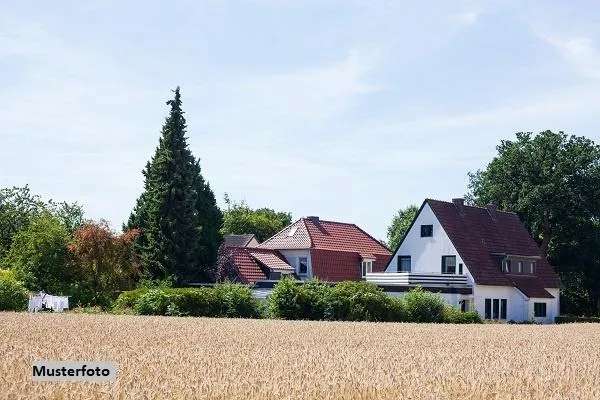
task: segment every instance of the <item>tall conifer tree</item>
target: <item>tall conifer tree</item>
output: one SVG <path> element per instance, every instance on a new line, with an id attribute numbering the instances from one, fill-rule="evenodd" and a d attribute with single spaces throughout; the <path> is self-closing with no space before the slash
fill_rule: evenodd
<path id="1" fill-rule="evenodd" d="M 145 180 L 144 191 L 138 200 L 128 222 L 128 228 L 140 228 L 142 232 L 136 244 L 136 249 L 141 258 L 146 277 L 153 279 L 163 279 L 173 276 L 178 282 L 191 281 L 209 281 L 212 277 L 212 269 L 216 261 L 217 251 L 221 238 L 219 232 L 222 221 L 222 215 L 216 204 L 215 198 L 208 184 L 202 177 L 199 161 L 195 159 L 188 147 L 186 140 L 186 123 L 181 106 L 180 87 L 176 87 L 174 99 L 167 102 L 171 109 L 162 129 L 162 135 L 155 153 L 143 172 Z"/>

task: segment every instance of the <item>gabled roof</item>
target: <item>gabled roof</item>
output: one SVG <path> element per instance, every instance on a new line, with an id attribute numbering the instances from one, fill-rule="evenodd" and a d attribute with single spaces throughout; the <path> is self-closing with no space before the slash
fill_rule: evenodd
<path id="1" fill-rule="evenodd" d="M 259 245 L 260 248 L 281 249 L 315 249 L 341 251 L 352 252 L 371 255 L 378 254 L 391 255 L 389 249 L 367 233 L 354 224 L 321 220 L 316 217 L 309 217 L 307 218 L 302 218 L 282 230 Z"/>
<path id="2" fill-rule="evenodd" d="M 282 255 L 278 251 L 269 249 L 262 249 L 246 247 L 232 247 L 228 249 L 231 253 L 231 259 L 239 273 L 240 280 L 245 283 L 254 283 L 258 281 L 269 279 L 269 272 L 293 273 L 294 269 L 287 263 Z"/>
<path id="3" fill-rule="evenodd" d="M 535 280 L 528 281 L 530 291 L 533 284 L 540 288 L 552 288 L 559 287 L 558 277 L 525 227 L 515 213 L 495 210 L 494 208 L 483 208 L 436 200 L 426 199 L 422 206 L 428 203 L 437 218 L 463 260 L 467 265 L 477 284 L 516 286 L 513 275 L 502 273 L 495 255 L 510 255 L 536 258 Z"/>
<path id="4" fill-rule="evenodd" d="M 232 234 L 224 236 L 224 245 L 227 247 L 245 247 L 255 238 L 255 234 Z"/>

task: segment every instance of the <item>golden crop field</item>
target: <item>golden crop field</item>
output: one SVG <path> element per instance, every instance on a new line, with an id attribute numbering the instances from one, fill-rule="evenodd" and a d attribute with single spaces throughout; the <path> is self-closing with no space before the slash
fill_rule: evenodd
<path id="1" fill-rule="evenodd" d="M 94 399 L 98 398 L 139 399 L 200 398 L 260 400 L 271 399 L 600 399 L 600 325 L 586 324 L 550 326 L 506 325 L 428 325 L 380 323 L 347 323 L 95 315 L 0 313 L 0 399 Z M 79 383 L 31 382 L 33 360 L 75 360 L 115 361 L 119 366 L 118 379 L 111 383 Z"/>

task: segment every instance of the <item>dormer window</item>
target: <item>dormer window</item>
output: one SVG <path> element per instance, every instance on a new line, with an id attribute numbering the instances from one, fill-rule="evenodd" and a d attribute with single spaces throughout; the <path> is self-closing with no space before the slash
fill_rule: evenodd
<path id="1" fill-rule="evenodd" d="M 421 225 L 421 237 L 432 237 L 433 235 L 433 225 Z"/>

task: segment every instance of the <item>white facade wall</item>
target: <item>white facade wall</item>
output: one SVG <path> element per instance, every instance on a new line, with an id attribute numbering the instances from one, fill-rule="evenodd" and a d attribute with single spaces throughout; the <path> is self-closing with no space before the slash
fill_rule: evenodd
<path id="1" fill-rule="evenodd" d="M 306 280 L 312 278 L 313 275 L 311 257 L 309 249 L 304 249 L 300 250 L 278 250 L 285 258 L 288 263 L 294 268 L 297 275 L 301 280 Z M 306 257 L 308 262 L 308 267 L 306 275 L 299 275 L 299 257 Z"/>
<path id="2" fill-rule="evenodd" d="M 554 318 L 560 315 L 560 305 L 559 288 L 545 288 L 555 298 L 530 298 L 530 299 L 527 305 L 528 319 L 540 323 L 554 323 Z M 539 318 L 534 317 L 534 303 L 546 303 L 546 317 L 544 318 L 539 317 Z"/>
<path id="3" fill-rule="evenodd" d="M 461 262 L 463 265 L 463 274 L 467 275 L 469 283 L 473 284 L 473 279 L 468 270 L 467 266 L 461 258 L 451 241 L 428 204 L 425 204 L 413 225 L 407 234 L 399 249 L 394 255 L 390 263 L 385 272 L 397 272 L 398 264 L 398 256 L 411 256 L 411 272 L 441 274 L 441 257 L 447 255 L 456 256 L 456 274 L 459 270 L 458 267 Z M 421 237 L 421 225 L 433 225 L 433 237 Z"/>
<path id="4" fill-rule="evenodd" d="M 521 321 L 528 320 L 527 307 L 527 297 L 514 287 L 510 286 L 497 286 L 477 285 L 473 287 L 473 292 L 475 304 L 475 310 L 479 313 L 482 318 L 485 318 L 485 298 L 496 299 L 507 299 L 507 316 L 506 320 Z"/>

